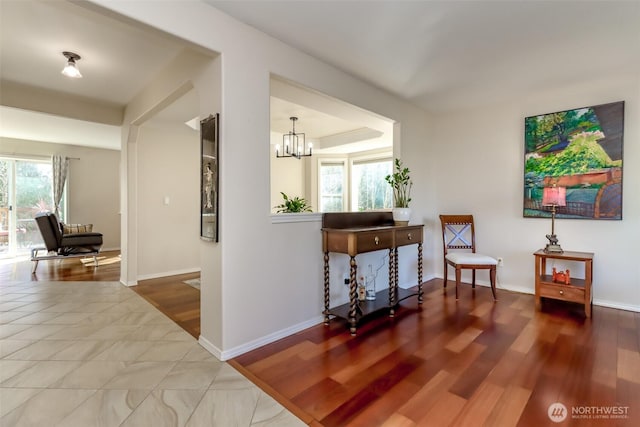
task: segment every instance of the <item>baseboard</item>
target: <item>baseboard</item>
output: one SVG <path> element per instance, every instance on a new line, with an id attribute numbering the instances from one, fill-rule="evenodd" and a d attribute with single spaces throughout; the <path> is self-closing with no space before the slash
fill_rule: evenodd
<path id="1" fill-rule="evenodd" d="M 625 304 L 609 301 L 597 299 L 593 299 L 593 304 L 599 306 L 616 309 L 635 312 L 640 312 L 640 306 Z"/>
<path id="2" fill-rule="evenodd" d="M 399 283 L 399 287 L 403 289 L 408 289 L 416 286 L 416 282 L 411 282 L 409 283 Z M 430 275 L 423 275 L 422 282 L 424 283 L 429 281 L 433 279 L 440 278 L 432 274 Z M 387 284 L 385 284 L 384 288 L 388 288 Z"/>
<path id="3" fill-rule="evenodd" d="M 222 361 L 227 360 L 222 358 L 222 356 L 223 352 L 213 344 L 201 335 L 200 335 L 198 339 L 199 344 L 218 359 Z"/>
<path id="4" fill-rule="evenodd" d="M 511 285 L 507 285 L 499 283 L 496 283 L 496 290 L 498 291 L 503 290 L 513 292 L 534 295 L 534 290 L 524 287 L 515 286 Z M 476 280 L 476 286 L 490 288 L 490 283 L 482 280 Z M 449 279 L 448 283 L 450 288 L 452 285 L 455 287 L 455 279 Z M 462 283 L 465 285 L 470 285 L 470 282 L 463 281 Z"/>
<path id="5" fill-rule="evenodd" d="M 204 344 L 203 346 L 222 361 L 228 360 L 250 351 L 294 334 L 303 330 L 322 323 L 324 320 L 324 316 L 318 316 L 312 319 L 267 335 L 228 350 L 221 351 L 207 341 L 201 335 L 200 340 L 202 342 L 207 342 L 210 347 Z"/>
<path id="6" fill-rule="evenodd" d="M 137 281 L 153 279 L 178 275 L 185 274 L 196 273 L 202 271 L 198 266 L 193 268 L 170 271 L 150 274 L 144 275 L 140 275 L 137 277 Z"/>
<path id="7" fill-rule="evenodd" d="M 640 306 L 627 304 L 611 301 L 599 299 L 593 299 L 593 305 L 633 312 L 640 312 Z M 498 290 L 505 290 L 524 294 L 535 295 L 535 287 L 527 287 L 509 284 L 508 285 L 497 283 L 496 286 Z M 490 287 L 490 283 L 488 282 L 476 280 L 476 284 L 480 286 Z"/>
<path id="8" fill-rule="evenodd" d="M 534 295 L 535 293 L 535 289 L 530 287 L 521 286 L 508 284 L 497 284 L 496 286 L 500 291 L 500 289 L 523 294 Z M 483 284 L 483 286 L 491 287 L 489 283 L 485 283 L 487 284 Z"/>

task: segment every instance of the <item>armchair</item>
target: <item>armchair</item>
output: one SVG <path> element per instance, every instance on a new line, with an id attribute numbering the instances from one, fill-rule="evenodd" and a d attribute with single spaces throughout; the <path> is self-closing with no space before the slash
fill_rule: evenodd
<path id="1" fill-rule="evenodd" d="M 31 259 L 34 263 L 32 273 L 35 273 L 39 260 L 56 259 L 61 259 L 69 257 L 89 256 L 93 256 L 94 260 L 94 266 L 98 265 L 96 257 L 102 246 L 103 241 L 101 233 L 92 232 L 88 232 L 67 234 L 63 233 L 63 229 L 55 214 L 49 212 L 37 214 L 35 220 L 40 231 L 46 248 L 33 248 L 31 251 Z M 39 251 L 46 249 L 47 253 L 44 255 L 38 255 Z"/>

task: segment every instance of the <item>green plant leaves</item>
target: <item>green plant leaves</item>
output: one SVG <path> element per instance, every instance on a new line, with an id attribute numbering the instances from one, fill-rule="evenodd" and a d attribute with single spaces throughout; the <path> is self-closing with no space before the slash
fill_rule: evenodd
<path id="1" fill-rule="evenodd" d="M 304 198 L 296 197 L 291 198 L 284 193 L 285 192 L 280 192 L 283 197 L 284 203 L 274 207 L 277 209 L 277 213 L 291 213 L 308 212 L 312 212 L 312 210 L 308 203 Z"/>
<path id="2" fill-rule="evenodd" d="M 411 200 L 410 193 L 413 184 L 410 176 L 410 172 L 409 168 L 403 166 L 400 159 L 396 158 L 395 161 L 395 173 L 388 175 L 384 179 L 393 187 L 395 207 L 401 207 L 406 208 Z"/>

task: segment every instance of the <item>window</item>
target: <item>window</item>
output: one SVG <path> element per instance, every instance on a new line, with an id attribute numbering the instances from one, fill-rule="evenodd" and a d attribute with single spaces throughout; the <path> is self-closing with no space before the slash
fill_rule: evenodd
<path id="1" fill-rule="evenodd" d="M 34 219 L 36 214 L 46 211 L 53 211 L 52 190 L 52 167 L 50 162 L 32 159 L 17 159 L 6 157 L 0 159 L 0 258 L 29 252 L 31 247 L 42 245 L 40 233 Z M 61 220 L 66 219 L 66 190 L 61 203 L 61 210 L 59 214 Z"/>
<path id="2" fill-rule="evenodd" d="M 351 211 L 362 211 L 388 208 L 392 208 L 393 196 L 392 189 L 385 180 L 386 176 L 392 173 L 392 160 L 388 158 L 380 159 L 361 161 L 354 161 L 352 166 L 351 181 Z"/>
<path id="3" fill-rule="evenodd" d="M 381 209 L 389 209 L 393 207 L 393 193 L 391 188 L 385 180 L 386 176 L 392 173 L 393 162 L 390 153 L 363 155 L 349 159 L 343 158 L 339 159 L 322 159 L 319 164 L 318 195 L 319 212 L 346 212 L 351 211 L 356 212 Z"/>
<path id="4" fill-rule="evenodd" d="M 322 162 L 320 166 L 319 195 L 319 207 L 320 212 L 339 212 L 344 210 L 344 195 L 343 191 L 345 178 L 345 164 L 342 162 Z"/>

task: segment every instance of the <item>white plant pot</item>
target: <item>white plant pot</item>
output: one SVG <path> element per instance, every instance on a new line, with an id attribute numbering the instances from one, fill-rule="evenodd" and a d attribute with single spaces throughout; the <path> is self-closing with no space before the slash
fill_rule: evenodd
<path id="1" fill-rule="evenodd" d="M 392 209 L 393 218 L 395 225 L 404 226 L 408 225 L 411 215 L 411 208 L 403 208 L 397 207 Z"/>

